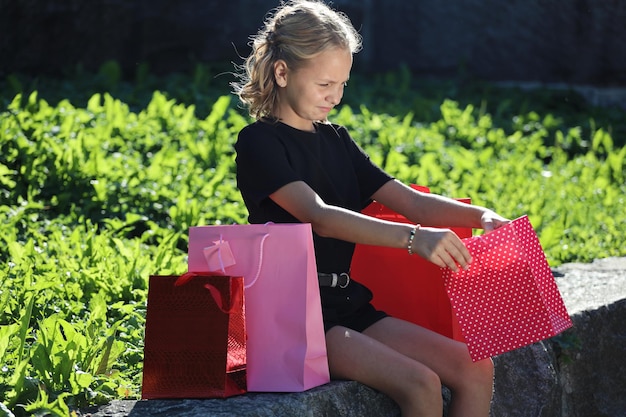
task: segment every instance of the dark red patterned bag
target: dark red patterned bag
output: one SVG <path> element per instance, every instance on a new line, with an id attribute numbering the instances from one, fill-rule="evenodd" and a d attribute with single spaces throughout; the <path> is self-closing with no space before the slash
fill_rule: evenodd
<path id="1" fill-rule="evenodd" d="M 198 273 L 188 273 L 182 276 L 151 276 L 149 282 L 145 336 L 142 399 L 167 398 L 222 398 L 244 393 L 246 389 L 246 336 L 245 331 L 243 277 L 214 276 Z"/>

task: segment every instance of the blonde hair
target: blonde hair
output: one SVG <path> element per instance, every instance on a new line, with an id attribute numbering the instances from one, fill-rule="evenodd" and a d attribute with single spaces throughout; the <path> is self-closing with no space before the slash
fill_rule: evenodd
<path id="1" fill-rule="evenodd" d="M 240 67 L 239 82 L 233 83 L 234 92 L 248 109 L 250 115 L 256 119 L 271 117 L 277 103 L 278 92 L 274 74 L 274 63 L 279 60 L 284 60 L 290 69 L 296 70 L 304 65 L 306 61 L 331 48 L 346 48 L 353 54 L 361 50 L 361 38 L 346 15 L 334 10 L 320 0 L 291 0 L 283 3 L 265 20 L 265 26 L 255 35 L 251 37 L 252 52 Z"/>

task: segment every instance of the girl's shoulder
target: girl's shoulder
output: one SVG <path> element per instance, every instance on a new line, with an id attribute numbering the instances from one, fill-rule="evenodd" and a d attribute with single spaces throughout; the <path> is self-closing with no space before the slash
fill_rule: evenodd
<path id="1" fill-rule="evenodd" d="M 263 132 L 270 132 L 276 129 L 276 123 L 271 121 L 261 120 L 257 120 L 247 125 L 241 129 L 240 134 L 256 133 Z"/>
<path id="2" fill-rule="evenodd" d="M 280 141 L 280 136 L 276 123 L 268 122 L 260 120 L 257 120 L 242 128 L 239 132 L 236 143 L 237 147 L 246 146 L 253 143 L 255 147 L 261 144 L 265 144 Z"/>

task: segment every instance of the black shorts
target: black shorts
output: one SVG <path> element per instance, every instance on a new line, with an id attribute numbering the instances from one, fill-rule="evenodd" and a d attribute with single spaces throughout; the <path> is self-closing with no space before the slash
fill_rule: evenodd
<path id="1" fill-rule="evenodd" d="M 352 279 L 346 288 L 332 287 L 320 287 L 320 291 L 322 306 L 322 310 L 325 332 L 335 326 L 343 326 L 359 332 L 361 332 L 383 318 L 389 316 L 383 311 L 377 310 L 371 303 L 373 296 L 371 291 L 363 285 L 353 280 Z"/>

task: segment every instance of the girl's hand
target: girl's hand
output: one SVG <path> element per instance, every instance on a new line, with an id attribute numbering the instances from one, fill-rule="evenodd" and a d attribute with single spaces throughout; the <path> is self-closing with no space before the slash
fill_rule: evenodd
<path id="1" fill-rule="evenodd" d="M 447 229 L 424 227 L 420 227 L 417 231 L 414 241 L 414 252 L 425 259 L 441 267 L 448 268 L 455 272 L 459 271 L 459 267 L 466 269 L 471 261 L 471 255 L 460 238 L 452 231 Z"/>
<path id="2" fill-rule="evenodd" d="M 511 222 L 510 220 L 505 218 L 490 210 L 486 210 L 481 217 L 481 225 L 485 232 L 489 232 L 494 230 Z"/>
<path id="3" fill-rule="evenodd" d="M 460 238 L 455 233 L 448 229 L 422 227 L 418 229 L 414 242 L 415 253 L 427 260 L 441 267 L 448 268 L 455 272 L 460 268 L 467 269 L 471 260 L 471 255 Z M 481 217 L 481 225 L 485 232 L 490 232 L 511 222 L 505 218 L 490 210 L 486 210 Z"/>

